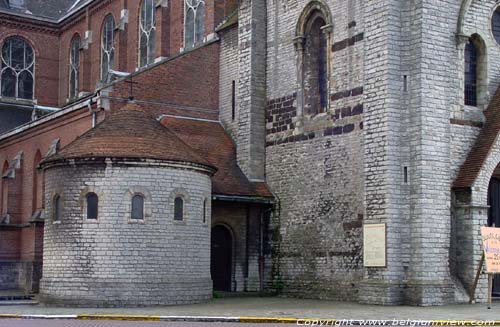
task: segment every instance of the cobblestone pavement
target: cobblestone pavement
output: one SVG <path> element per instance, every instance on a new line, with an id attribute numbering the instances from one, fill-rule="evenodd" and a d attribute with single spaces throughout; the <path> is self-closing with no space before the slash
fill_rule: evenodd
<path id="1" fill-rule="evenodd" d="M 0 327 L 213 327 L 211 326 L 220 327 L 265 327 L 276 326 L 276 324 L 250 324 L 228 323 L 194 323 L 188 322 L 184 323 L 178 322 L 141 322 L 119 321 L 93 321 L 71 320 L 5 320 L 0 322 Z"/>

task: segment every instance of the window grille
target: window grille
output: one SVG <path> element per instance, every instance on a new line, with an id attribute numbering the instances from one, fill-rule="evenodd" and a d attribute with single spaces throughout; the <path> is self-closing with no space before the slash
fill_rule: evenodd
<path id="1" fill-rule="evenodd" d="M 114 38 L 115 23 L 114 19 L 110 14 L 105 18 L 102 29 L 101 44 L 101 77 L 102 81 L 108 82 L 110 79 L 109 72 L 114 66 L 114 57 L 115 53 Z"/>
<path id="2" fill-rule="evenodd" d="M 69 88 L 69 98 L 72 99 L 76 98 L 78 95 L 78 86 L 79 88 L 78 81 L 79 76 L 80 54 L 80 47 L 81 41 L 79 36 L 75 35 L 71 41 L 70 50 L 70 65 Z"/>
<path id="3" fill-rule="evenodd" d="M 203 42 L 205 29 L 204 27 L 205 9 L 205 0 L 185 0 L 185 48 L 191 48 L 200 43 Z"/>
<path id="4" fill-rule="evenodd" d="M 470 38 L 465 47 L 465 51 L 464 55 L 465 59 L 464 76 L 464 93 L 465 105 L 473 106 L 477 106 L 477 77 L 478 53 L 477 49 L 472 40 Z"/>

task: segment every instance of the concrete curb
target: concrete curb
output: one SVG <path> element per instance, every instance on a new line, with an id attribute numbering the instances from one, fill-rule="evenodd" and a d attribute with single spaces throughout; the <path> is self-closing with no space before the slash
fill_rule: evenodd
<path id="1" fill-rule="evenodd" d="M 478 320 L 427 320 L 423 319 L 413 320 L 404 320 L 398 325 L 391 324 L 392 320 L 378 320 L 344 319 L 322 318 L 260 317 L 253 316 L 243 317 L 224 317 L 202 316 L 171 316 L 149 315 L 125 315 L 103 314 L 86 314 L 64 315 L 35 315 L 13 314 L 0 314 L 0 320 L 15 319 L 13 320 L 30 319 L 53 320 L 88 320 L 127 321 L 143 321 L 156 322 L 160 321 L 177 322 L 213 322 L 260 323 L 295 324 L 297 325 L 316 326 L 326 325 L 329 326 L 397 326 L 500 326 L 500 320 L 483 320 L 481 325 Z M 419 324 L 410 324 L 410 322 L 422 322 Z"/>

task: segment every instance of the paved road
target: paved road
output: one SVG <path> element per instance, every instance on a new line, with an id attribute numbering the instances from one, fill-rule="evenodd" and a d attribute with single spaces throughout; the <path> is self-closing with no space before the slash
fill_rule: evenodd
<path id="1" fill-rule="evenodd" d="M 220 327 L 276 327 L 276 324 L 252 324 L 244 323 L 246 324 L 232 323 L 196 323 L 174 322 L 141 322 L 119 321 L 93 321 L 71 320 L 0 320 L 0 327 L 213 327 L 211 326 Z"/>

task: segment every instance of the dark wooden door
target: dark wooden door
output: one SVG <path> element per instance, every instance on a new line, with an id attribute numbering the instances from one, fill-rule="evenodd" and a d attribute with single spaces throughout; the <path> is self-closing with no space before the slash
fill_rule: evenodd
<path id="1" fill-rule="evenodd" d="M 232 247 L 233 240 L 230 232 L 225 226 L 217 226 L 212 229 L 211 238 L 211 274 L 213 282 L 213 288 L 217 291 L 231 291 L 231 281 L 232 259 Z"/>
<path id="2" fill-rule="evenodd" d="M 488 205 L 490 206 L 488 218 L 488 226 L 494 226 L 500 229 L 500 180 L 496 178 L 492 178 L 490 182 L 488 196 Z M 493 281 L 493 295 L 496 297 L 500 297 L 500 275 L 495 275 Z"/>

